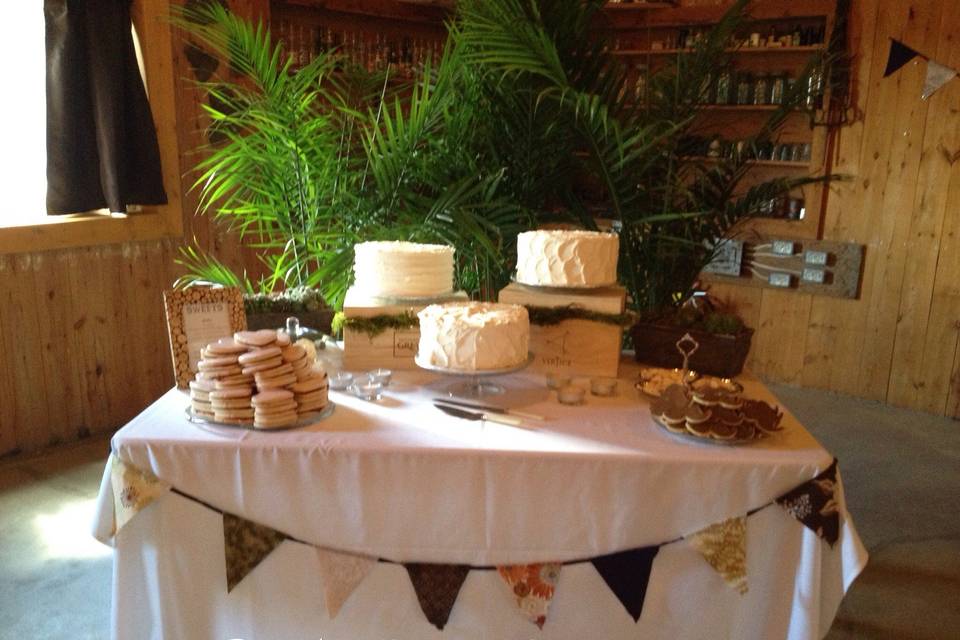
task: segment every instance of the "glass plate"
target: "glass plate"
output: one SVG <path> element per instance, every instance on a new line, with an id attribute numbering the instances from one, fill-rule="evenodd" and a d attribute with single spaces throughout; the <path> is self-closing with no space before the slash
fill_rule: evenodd
<path id="1" fill-rule="evenodd" d="M 185 407 L 185 413 L 189 422 L 199 425 L 260 432 L 283 431 L 301 428 L 309 426 L 330 417 L 333 413 L 336 405 L 332 402 L 328 402 L 327 406 L 317 412 L 312 412 L 299 417 L 296 422 L 288 426 L 272 428 L 256 428 L 253 423 L 247 424 L 239 424 L 223 423 L 202 417 L 194 414 L 191 406 Z"/>

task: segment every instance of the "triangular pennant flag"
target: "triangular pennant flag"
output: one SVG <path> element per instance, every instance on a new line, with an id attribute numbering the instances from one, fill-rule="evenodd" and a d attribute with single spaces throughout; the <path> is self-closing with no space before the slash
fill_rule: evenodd
<path id="1" fill-rule="evenodd" d="M 111 453 L 110 459 L 111 480 L 114 502 L 114 535 L 134 517 L 137 513 L 170 490 L 171 486 L 161 481 L 152 472 L 141 470 L 124 462 Z"/>
<path id="2" fill-rule="evenodd" d="M 323 582 L 324 596 L 328 614 L 331 619 L 335 618 L 344 603 L 363 580 L 376 563 L 376 558 L 359 556 L 351 554 L 341 553 L 321 548 L 316 548 L 317 556 Z"/>
<path id="3" fill-rule="evenodd" d="M 649 546 L 597 557 L 591 560 L 596 570 L 636 622 L 641 616 L 646 592 L 654 559 L 659 550 L 659 546 Z"/>
<path id="4" fill-rule="evenodd" d="M 737 590 L 741 595 L 748 592 L 746 562 L 746 516 L 739 516 L 715 523 L 687 537 L 690 543 L 723 578 L 727 584 Z"/>
<path id="5" fill-rule="evenodd" d="M 459 591 L 469 572 L 470 568 L 466 565 L 428 564 L 424 563 L 404 563 L 421 607 L 428 621 L 438 628 L 442 630 L 447 622 L 452 609 L 456 601 Z"/>
<path id="6" fill-rule="evenodd" d="M 839 510 L 835 495 L 837 466 L 837 460 L 835 459 L 824 472 L 777 499 L 778 503 L 797 519 L 833 546 L 839 538 Z"/>
<path id="7" fill-rule="evenodd" d="M 558 563 L 540 563 L 525 565 L 509 565 L 497 567 L 499 574 L 510 589 L 523 613 L 541 629 L 544 625 L 550 604 L 553 598 L 562 565 Z"/>
<path id="8" fill-rule="evenodd" d="M 915 57 L 921 54 L 897 40 L 891 38 L 891 42 L 886 69 L 885 68 L 884 77 L 891 75 L 902 67 Z"/>
<path id="9" fill-rule="evenodd" d="M 958 75 L 957 71 L 929 59 L 927 66 L 926 76 L 922 94 L 922 99 L 926 100 L 945 84 Z"/>
<path id="10" fill-rule="evenodd" d="M 227 583 L 228 593 L 252 571 L 282 542 L 286 539 L 286 535 L 269 527 L 261 525 L 237 516 L 223 512 L 223 526 Z"/>
<path id="11" fill-rule="evenodd" d="M 201 82 L 205 82 L 209 80 L 218 67 L 219 63 L 218 59 L 210 55 L 192 43 L 189 43 L 184 46 L 183 52 L 196 78 Z"/>

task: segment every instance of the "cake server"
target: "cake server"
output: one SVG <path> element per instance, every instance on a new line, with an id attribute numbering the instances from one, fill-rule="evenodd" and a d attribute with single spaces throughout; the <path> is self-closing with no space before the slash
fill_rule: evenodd
<path id="1" fill-rule="evenodd" d="M 499 413 L 494 413 L 475 411 L 470 411 L 452 406 L 447 406 L 435 401 L 434 406 L 449 415 L 463 419 L 474 421 L 483 420 L 512 426 L 523 427 L 522 421 L 514 417 Z"/>
<path id="2" fill-rule="evenodd" d="M 533 420 L 542 421 L 545 419 L 543 416 L 518 410 L 490 405 L 486 405 L 468 402 L 452 398 L 434 398 L 434 402 L 450 405 L 469 410 L 504 414 Z"/>

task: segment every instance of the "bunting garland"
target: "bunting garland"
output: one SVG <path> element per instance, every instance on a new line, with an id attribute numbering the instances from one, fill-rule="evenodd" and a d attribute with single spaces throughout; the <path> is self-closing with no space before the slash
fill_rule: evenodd
<path id="1" fill-rule="evenodd" d="M 900 69 L 914 58 L 919 57 L 927 61 L 927 67 L 924 85 L 921 96 L 923 100 L 927 99 L 948 82 L 959 75 L 960 71 L 951 68 L 938 62 L 895 39 L 891 38 L 891 43 L 886 68 L 882 77 L 888 77 Z"/>
<path id="2" fill-rule="evenodd" d="M 317 547 L 316 551 L 319 569 L 323 582 L 324 597 L 329 617 L 334 620 L 342 606 L 363 580 L 376 563 L 375 559 L 351 554 L 336 552 L 331 550 Z"/>
<path id="3" fill-rule="evenodd" d="M 685 537 L 653 545 L 575 561 L 481 567 L 456 564 L 403 563 L 425 617 L 441 631 L 446 625 L 466 577 L 473 570 L 496 570 L 514 598 L 522 614 L 539 627 L 543 627 L 564 565 L 590 562 L 635 622 L 641 617 L 654 561 L 662 545 L 685 540 L 717 571 L 730 586 L 742 594 L 748 591 L 746 568 L 746 518 L 775 502 L 831 546 L 840 538 L 840 498 L 837 494 L 837 462 L 835 458 L 829 467 L 815 477 L 767 504 L 742 515 L 713 524 Z M 286 539 L 308 544 L 275 529 L 217 509 L 162 482 L 151 473 L 142 471 L 112 456 L 110 463 L 116 532 L 141 510 L 169 490 L 222 514 L 227 591 L 231 591 Z M 378 562 L 392 561 L 342 552 L 310 545 L 315 547 L 318 570 L 322 577 L 324 603 L 332 620 Z"/>
<path id="4" fill-rule="evenodd" d="M 687 540 L 723 578 L 727 584 L 743 595 L 748 592 L 746 562 L 746 516 L 744 515 L 713 524 L 689 536 Z"/>
<path id="5" fill-rule="evenodd" d="M 263 561 L 269 554 L 287 538 L 284 534 L 271 528 L 228 513 L 223 513 L 223 524 L 227 585 L 228 593 Z"/>
<path id="6" fill-rule="evenodd" d="M 516 600 L 518 606 L 528 619 L 542 629 L 552 600 L 562 567 L 561 563 L 538 563 L 525 565 L 509 565 L 497 567 L 499 575 L 510 589 Z"/>
<path id="7" fill-rule="evenodd" d="M 115 535 L 139 512 L 171 489 L 170 485 L 161 481 L 152 473 L 148 471 L 143 471 L 122 461 L 111 453 L 108 463 L 110 467 L 110 478 L 113 495 L 114 511 L 114 522 L 113 535 Z"/>
<path id="8" fill-rule="evenodd" d="M 792 515 L 833 547 L 839 537 L 839 506 L 835 497 L 837 466 L 837 461 L 835 458 L 831 465 L 819 475 L 780 497 L 776 501 Z"/>
<path id="9" fill-rule="evenodd" d="M 443 629 L 447 622 L 462 585 L 470 571 L 470 567 L 466 565 L 449 564 L 405 563 L 404 565 L 415 590 L 420 606 L 428 621 L 439 629 Z"/>
<path id="10" fill-rule="evenodd" d="M 593 558 L 591 562 L 605 582 L 634 620 L 638 621 L 641 615 L 653 562 L 659 550 L 659 545 L 615 553 Z"/>

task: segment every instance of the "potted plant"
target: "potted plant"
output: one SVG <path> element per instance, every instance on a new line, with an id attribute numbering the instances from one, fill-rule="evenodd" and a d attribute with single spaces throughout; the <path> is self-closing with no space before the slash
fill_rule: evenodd
<path id="1" fill-rule="evenodd" d="M 662 329 L 675 326 L 702 270 L 737 232 L 739 222 L 764 213 L 766 204 L 807 184 L 827 180 L 825 176 L 781 177 L 744 187 L 752 152 L 774 141 L 791 111 L 804 108 L 806 78 L 825 63 L 815 56 L 763 126 L 743 144 L 742 152 L 706 161 L 690 152 L 705 89 L 717 73 L 730 66 L 730 41 L 745 19 L 746 0 L 736 1 L 716 26 L 694 46 L 646 78 L 646 89 L 638 100 L 635 80 L 613 53 L 605 31 L 596 27 L 602 19 L 600 0 L 583 2 L 500 0 L 462 0 L 458 5 L 457 39 L 467 48 L 466 59 L 506 83 L 520 83 L 537 96 L 537 108 L 553 118 L 552 135 L 569 141 L 574 171 L 587 176 L 599 195 L 593 202 L 575 190 L 556 188 L 564 209 L 588 229 L 597 227 L 591 211 L 603 211 L 620 233 L 620 279 L 627 289 L 629 306 L 642 318 L 636 331 L 638 359 L 657 359 L 656 353 L 676 352 L 674 333 Z M 740 371 L 752 331 L 742 329 L 730 334 L 700 333 L 700 363 L 712 350 L 717 337 L 716 367 L 707 371 L 730 375 Z M 493 93 L 492 100 L 509 101 L 510 97 Z"/>

